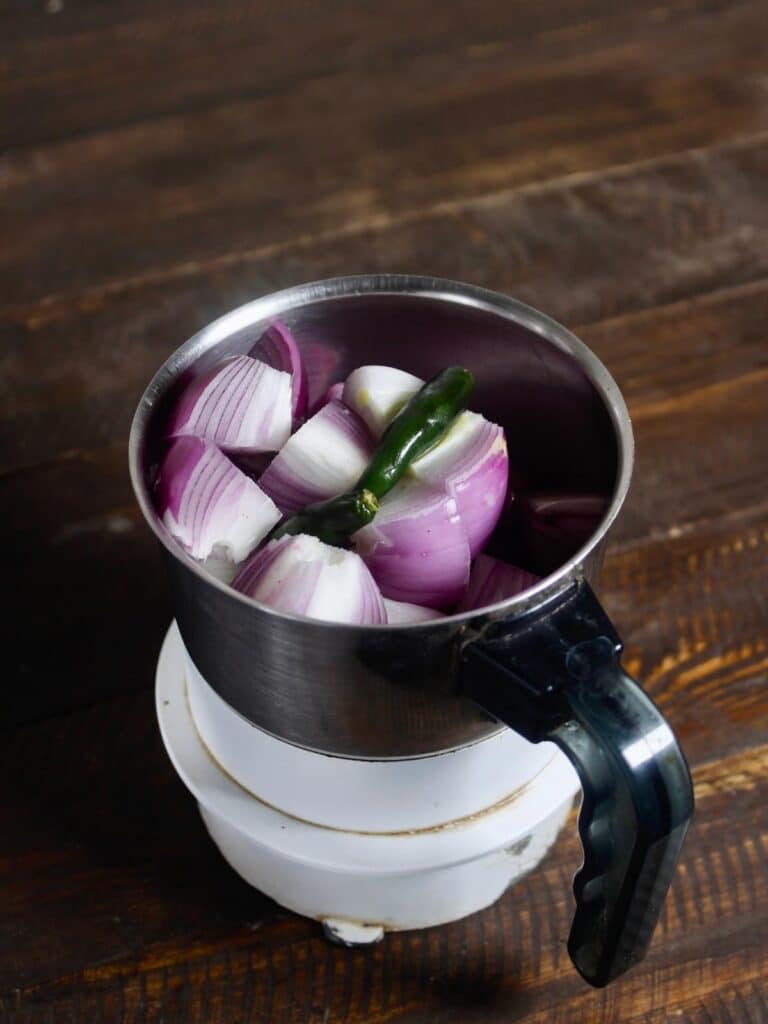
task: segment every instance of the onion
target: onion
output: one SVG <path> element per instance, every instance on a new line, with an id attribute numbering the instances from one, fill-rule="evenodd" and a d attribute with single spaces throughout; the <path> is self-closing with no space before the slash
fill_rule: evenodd
<path id="1" fill-rule="evenodd" d="M 279 611 L 331 621 L 365 625 L 386 623 L 387 619 L 381 594 L 371 574 L 359 556 L 353 552 L 325 544 L 315 537 L 300 534 L 276 539 L 255 553 L 233 582 L 235 589 Z"/>
<path id="2" fill-rule="evenodd" d="M 255 452 L 274 451 L 280 448 L 290 436 L 292 419 L 291 376 L 249 356 L 234 356 L 220 363 L 193 381 L 182 395 L 171 415 L 167 431 L 167 437 L 194 436 L 214 442 L 225 451 L 240 452 Z"/>
<path id="3" fill-rule="evenodd" d="M 409 398 L 423 386 L 424 381 L 409 373 L 389 366 L 362 366 L 352 372 L 344 384 L 343 401 L 361 417 L 377 439 L 381 436 L 385 429 Z"/>
<path id="4" fill-rule="evenodd" d="M 307 375 L 308 385 L 309 408 L 314 412 L 319 406 L 320 397 L 327 391 L 334 379 L 338 379 L 341 356 L 338 350 L 329 346 L 322 342 L 314 340 L 302 342 L 302 356 Z"/>
<path id="5" fill-rule="evenodd" d="M 240 570 L 240 565 L 230 560 L 217 544 L 212 552 L 202 563 L 202 568 L 208 573 L 225 584 L 231 584 L 231 583 Z"/>
<path id="6" fill-rule="evenodd" d="M 372 452 L 372 441 L 365 426 L 356 414 L 337 401 L 331 401 L 318 412 L 291 436 L 260 478 L 259 484 L 285 515 L 292 515 L 306 505 L 338 495 L 352 488 L 365 470 Z"/>
<path id="7" fill-rule="evenodd" d="M 519 515 L 524 530 L 537 538 L 542 545 L 549 543 L 568 549 L 572 555 L 594 533 L 608 508 L 609 500 L 608 495 L 586 492 L 551 492 L 547 493 L 524 493 L 519 498 Z"/>
<path id="8" fill-rule="evenodd" d="M 371 570 L 385 597 L 401 601 L 442 609 L 450 607 L 462 596 L 468 582 L 470 559 L 469 547 L 455 500 L 440 489 L 412 479 L 402 479 L 383 500 L 375 519 L 352 536 L 355 546 Z"/>
<path id="9" fill-rule="evenodd" d="M 275 321 L 262 335 L 248 353 L 251 357 L 262 361 L 277 370 L 291 373 L 292 409 L 294 427 L 306 416 L 308 397 L 308 387 L 307 374 L 296 342 L 286 325 L 281 321 Z"/>
<path id="10" fill-rule="evenodd" d="M 249 554 L 279 520 L 281 514 L 268 496 L 214 445 L 198 438 L 182 437 L 172 441 L 161 464 L 156 487 L 157 510 L 168 530 L 195 558 L 206 559 L 215 552 L 217 558 L 239 563 Z"/>
<path id="11" fill-rule="evenodd" d="M 557 491 L 543 490 L 510 464 L 510 482 L 506 504 L 493 538 L 493 554 L 514 561 L 520 551 L 524 551 L 527 566 L 541 575 L 547 575 L 572 558 L 597 530 L 610 504 L 610 494 L 587 490 Z"/>
<path id="12" fill-rule="evenodd" d="M 467 590 L 455 609 L 457 613 L 476 609 L 505 600 L 531 587 L 541 578 L 525 570 L 486 555 L 481 554 L 474 561 Z"/>
<path id="13" fill-rule="evenodd" d="M 343 397 L 344 382 L 338 382 L 331 385 L 314 405 L 311 410 L 311 414 L 313 415 L 330 402 L 335 400 L 341 402 Z"/>
<path id="14" fill-rule="evenodd" d="M 395 601 L 385 598 L 384 603 L 388 624 L 399 624 L 425 621 L 443 618 L 443 613 L 434 609 L 406 602 Z"/>
<path id="15" fill-rule="evenodd" d="M 467 536 L 472 557 L 476 556 L 483 548 L 495 527 L 504 506 L 508 476 L 507 447 L 503 429 L 478 414 L 467 411 L 458 416 L 441 441 L 423 456 L 412 464 L 409 471 L 415 478 L 435 486 L 443 486 L 448 494 L 454 498 Z"/>

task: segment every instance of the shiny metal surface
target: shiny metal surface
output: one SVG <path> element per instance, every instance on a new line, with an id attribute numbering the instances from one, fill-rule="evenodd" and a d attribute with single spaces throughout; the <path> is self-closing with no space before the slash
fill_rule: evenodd
<path id="1" fill-rule="evenodd" d="M 146 519 L 162 544 L 178 624 L 189 652 L 204 677 L 230 705 L 253 724 L 291 743 L 340 756 L 367 758 L 424 756 L 474 742 L 500 730 L 475 704 L 457 694 L 457 651 L 464 639 L 498 618 L 518 615 L 565 588 L 575 576 L 597 581 L 606 533 L 620 511 L 629 486 L 633 457 L 632 430 L 623 398 L 607 370 L 582 342 L 547 316 L 504 296 L 468 285 L 433 278 L 389 275 L 332 279 L 285 290 L 242 306 L 204 328 L 171 356 L 152 380 L 137 409 L 130 436 L 130 467 L 134 489 Z M 278 315 L 288 323 L 313 365 L 323 367 L 315 383 L 315 393 L 363 363 L 388 363 L 426 377 L 449 363 L 464 363 L 475 373 L 478 383 L 472 407 L 505 426 L 512 460 L 544 486 L 610 490 L 610 506 L 595 533 L 571 559 L 523 596 L 468 614 L 407 626 L 352 627 L 283 615 L 244 597 L 204 573 L 167 532 L 155 513 L 150 492 L 156 426 L 176 391 L 191 374 L 226 355 L 247 350 L 267 324 Z"/>

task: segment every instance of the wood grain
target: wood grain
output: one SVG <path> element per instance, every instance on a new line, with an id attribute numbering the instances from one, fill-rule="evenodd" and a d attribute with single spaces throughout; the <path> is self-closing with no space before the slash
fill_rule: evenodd
<path id="1" fill-rule="evenodd" d="M 766 1024 L 768 1020 L 768 442 L 768 55 L 764 43 L 765 6 L 755 0 L 668 0 L 628 5 L 595 0 L 457 4 L 207 0 L 5 0 L 0 10 L 0 506 L 11 609 L 0 757 L 0 1023 L 5 1024 L 473 1024 Z M 239 880 L 220 858 L 162 750 L 150 699 L 154 662 L 170 613 L 154 544 L 131 497 L 124 449 L 132 409 L 150 374 L 183 339 L 227 309 L 274 288 L 342 273 L 394 270 L 468 280 L 515 295 L 574 327 L 610 368 L 628 399 L 638 444 L 634 486 L 607 555 L 600 594 L 626 641 L 625 660 L 677 729 L 693 767 L 698 813 L 649 955 L 634 971 L 601 993 L 584 987 L 564 950 L 578 850 L 573 821 L 542 866 L 486 911 L 440 929 L 390 935 L 373 949 L 343 950 L 325 943 L 316 924 L 289 914 Z"/>
<path id="2" fill-rule="evenodd" d="M 327 19 L 314 17 L 312 45 L 294 33 L 307 6 L 221 4 L 221 14 L 200 5 L 188 16 L 177 4 L 153 16 L 154 28 L 145 30 L 150 5 L 139 5 L 138 18 L 80 32 L 67 32 L 68 15 L 63 12 L 41 40 L 5 44 L 7 125 L 17 146 L 5 156 L 2 193 L 7 204 L 6 229 L 15 244 L 0 254 L 0 290 L 29 301 L 69 287 L 85 287 L 177 263 L 216 261 L 238 251 L 328 232 L 353 223 L 375 223 L 431 204 L 562 175 L 651 158 L 768 129 L 763 100 L 762 6 L 758 3 L 673 3 L 661 11 L 652 3 L 621 16 L 605 16 L 605 4 L 578 4 L 566 15 L 550 0 L 548 15 L 486 0 L 468 19 L 466 9 L 430 18 L 426 8 L 399 2 L 386 15 L 346 3 Z M 176 60 L 160 60 L 172 38 Z"/>
<path id="3" fill-rule="evenodd" d="M 768 276 L 768 137 L 609 173 L 492 195 L 447 209 L 429 210 L 420 218 L 355 229 L 211 264 L 192 262 L 156 275 L 146 275 L 28 305 L 14 302 L 0 316 L 0 329 L 8 338 L 1 361 L 0 466 L 38 463 L 66 450 L 113 444 L 126 438 L 133 409 L 148 379 L 174 348 L 208 321 L 256 295 L 298 281 L 358 271 L 431 271 L 448 278 L 473 280 L 515 295 L 570 325 L 583 325 L 708 294 L 712 290 L 756 284 Z M 721 370 L 727 374 L 730 323 L 702 324 L 708 337 L 696 340 L 696 361 L 678 347 L 678 374 L 684 361 L 711 363 L 705 347 L 719 346 Z M 622 341 L 622 324 L 616 324 L 599 352 L 620 381 L 636 372 L 638 357 Z M 737 330 L 752 332 L 751 356 L 760 366 L 762 312 L 752 299 L 755 320 L 749 327 L 736 294 L 722 315 L 744 318 Z M 661 366 L 657 394 L 662 394 L 668 369 Z M 678 331 L 684 331 L 686 308 L 677 311 Z M 646 321 L 646 334 L 653 329 L 653 316 Z"/>

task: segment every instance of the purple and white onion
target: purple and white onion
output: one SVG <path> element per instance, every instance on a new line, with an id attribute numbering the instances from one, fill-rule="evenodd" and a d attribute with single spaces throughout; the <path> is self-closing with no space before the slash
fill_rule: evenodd
<path id="1" fill-rule="evenodd" d="M 326 544 L 314 537 L 301 534 L 279 538 L 271 542 L 254 554 L 232 583 L 235 589 L 279 611 L 329 621 L 366 625 L 385 624 L 387 617 L 380 591 L 370 572 L 358 554 Z"/>
<path id="2" fill-rule="evenodd" d="M 436 487 L 442 486 L 455 501 L 469 543 L 471 556 L 475 557 L 487 542 L 497 523 L 505 501 L 508 475 L 508 461 L 506 441 L 503 429 L 478 414 L 466 411 L 459 416 L 439 443 L 410 466 L 409 473 L 415 478 Z"/>
<path id="3" fill-rule="evenodd" d="M 342 400 L 362 418 L 376 439 L 380 437 L 390 422 L 412 395 L 416 393 L 425 382 L 410 373 L 391 367 L 370 365 L 357 368 L 348 377 L 344 385 Z"/>
<path id="4" fill-rule="evenodd" d="M 307 376 L 309 405 L 310 414 L 314 413 L 320 406 L 320 400 L 331 385 L 340 376 L 339 367 L 341 356 L 338 350 L 320 341 L 304 340 L 302 344 L 301 353 Z"/>
<path id="5" fill-rule="evenodd" d="M 405 477 L 382 500 L 380 509 L 373 522 L 353 534 L 354 546 L 371 570 L 385 597 L 399 601 L 442 609 L 450 608 L 463 594 L 469 578 L 470 550 L 455 500 L 439 488 Z"/>
<path id="6" fill-rule="evenodd" d="M 168 437 L 191 436 L 212 441 L 225 451 L 240 452 L 276 451 L 286 442 L 291 433 L 292 415 L 291 375 L 248 356 L 235 356 L 221 362 L 191 382 L 177 403 L 170 417 L 166 432 Z"/>
<path id="7" fill-rule="evenodd" d="M 259 480 L 259 484 L 285 515 L 290 515 L 307 505 L 341 494 L 351 488 L 364 472 L 372 453 L 373 445 L 367 429 L 357 415 L 340 402 L 333 400 L 324 406 L 288 439 Z"/>
<path id="8" fill-rule="evenodd" d="M 343 399 L 344 382 L 338 382 L 331 385 L 311 409 L 311 415 L 313 415 L 330 402 L 335 400 L 341 402 Z"/>
<path id="9" fill-rule="evenodd" d="M 384 603 L 387 615 L 387 622 L 391 625 L 420 622 L 444 618 L 444 613 L 431 608 L 406 602 L 397 601 L 385 598 Z"/>
<path id="10" fill-rule="evenodd" d="M 260 360 L 277 370 L 291 373 L 292 410 L 294 427 L 301 422 L 306 415 L 308 400 L 308 386 L 307 373 L 296 342 L 286 325 L 280 321 L 275 321 L 262 335 L 248 353 L 250 357 Z"/>
<path id="11" fill-rule="evenodd" d="M 467 590 L 455 609 L 457 613 L 478 609 L 510 598 L 533 586 L 540 581 L 539 577 L 523 569 L 486 555 L 480 554 L 473 563 Z"/>
<path id="12" fill-rule="evenodd" d="M 158 513 L 169 531 L 195 559 L 206 559 L 213 555 L 225 562 L 237 563 L 246 558 L 279 520 L 279 510 L 259 486 L 242 472 L 212 443 L 194 437 L 183 437 L 172 440 L 162 461 L 156 486 L 156 498 Z"/>

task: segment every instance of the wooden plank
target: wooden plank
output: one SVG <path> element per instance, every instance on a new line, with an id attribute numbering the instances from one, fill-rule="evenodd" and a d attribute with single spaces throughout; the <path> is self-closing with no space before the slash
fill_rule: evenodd
<path id="1" fill-rule="evenodd" d="M 157 367 L 180 342 L 215 316 L 263 292 L 301 280 L 359 270 L 428 270 L 442 276 L 475 280 L 521 298 L 569 324 L 584 324 L 706 294 L 714 288 L 744 288 L 709 304 L 677 307 L 660 316 L 667 355 L 660 360 L 653 350 L 653 312 L 635 322 L 609 324 L 586 334 L 632 398 L 670 396 L 669 381 L 681 394 L 687 365 L 694 384 L 732 376 L 738 367 L 730 362 L 729 350 L 738 351 L 742 370 L 765 366 L 765 293 L 759 281 L 768 276 L 768 144 L 762 139 L 586 180 L 568 181 L 545 188 L 506 193 L 372 231 L 357 231 L 217 265 L 189 263 L 156 280 L 151 275 L 33 305 L 13 303 L 0 327 L 7 339 L 0 365 L 0 466 L 30 464 L 69 449 L 97 447 L 125 439 L 137 396 Z M 686 323 L 691 316 L 700 335 Z"/>
<path id="2" fill-rule="evenodd" d="M 766 572 L 768 565 L 768 509 L 713 523 L 704 521 L 679 534 L 614 548 L 607 557 L 601 590 L 607 609 L 626 640 L 626 665 L 667 713 L 692 757 L 704 757 L 708 751 L 732 749 L 728 746 L 758 741 L 768 724 L 765 691 L 768 678 L 768 645 L 765 638 Z"/>
<path id="3" fill-rule="evenodd" d="M 410 4 L 397 0 L 385 11 L 343 0 L 319 16 L 303 0 L 290 0 L 278 6 L 224 1 L 213 7 L 199 1 L 80 4 L 53 18 L 44 9 L 24 6 L 0 20 L 1 83 L 11 115 L 3 122 L 2 144 L 18 147 L 180 113 L 187 113 L 261 95 L 289 96 L 316 79 L 335 93 L 339 107 L 365 101 L 377 112 L 384 106 L 375 80 L 385 83 L 391 110 L 404 100 L 418 110 L 446 94 L 467 100 L 486 93 L 495 80 L 513 80 L 537 70 L 539 79 L 570 71 L 576 63 L 587 70 L 624 61 L 628 73 L 616 76 L 628 92 L 635 63 L 648 75 L 654 58 L 678 87 L 677 108 L 685 99 L 685 87 L 701 102 L 706 95 L 714 109 L 728 99 L 749 102 L 749 59 L 762 56 L 746 32 L 760 13 L 758 3 L 667 2 L 662 9 L 645 2 L 628 9 L 597 0 L 543 0 L 535 9 L 521 6 L 511 10 L 487 0 L 478 0 L 470 18 L 462 8 L 445 9 L 429 2 Z M 726 69 L 705 64 L 717 56 L 723 61 L 741 57 L 742 90 L 732 86 L 724 98 L 708 83 L 693 78 L 705 68 L 712 80 Z M 658 72 L 648 103 L 664 93 Z M 671 65 L 661 62 L 686 37 Z M 360 96 L 349 96 L 343 85 L 354 84 Z M 24 108 L 37 116 L 23 118 Z M 57 104 L 47 102 L 55 92 Z"/>
<path id="4" fill-rule="evenodd" d="M 171 615 L 157 549 L 130 494 L 123 446 L 94 453 L 82 452 L 40 470 L 24 471 L 0 481 L 4 499 L 4 520 L 14 538 L 9 568 L 16 585 L 10 628 L 16 639 L 14 676 L 17 681 L 4 712 L 13 719 L 33 717 L 102 698 L 106 694 L 147 687 L 152 679 L 152 666 Z"/>
<path id="5" fill-rule="evenodd" d="M 138 20 L 67 33 L 69 11 L 61 13 L 38 43 L 7 43 L 3 95 L 8 106 L 6 143 L 26 147 L 5 156 L 0 191 L 7 206 L 4 234 L 14 242 L 0 253 L 0 291 L 28 302 L 65 288 L 83 288 L 190 261 L 200 263 L 357 224 L 370 225 L 435 204 L 574 172 L 593 170 L 736 138 L 768 128 L 762 81 L 767 61 L 759 40 L 764 12 L 758 2 L 650 5 L 646 12 L 588 1 L 564 15 L 553 1 L 525 14 L 520 7 L 485 2 L 467 19 L 465 11 L 400 3 L 385 12 L 346 3 L 335 16 L 307 19 L 303 3 L 290 10 L 223 4 L 221 12 L 199 6 L 188 16 L 175 6 L 148 26 L 146 3 Z"/>
<path id="6" fill-rule="evenodd" d="M 11 780 L 49 834 L 31 836 L 21 813 L 12 813 L 14 864 L 2 863 L 9 896 L 2 909 L 6 941 L 9 921 L 18 922 L 13 940 L 0 947 L 2 1008 L 8 1021 L 155 1020 L 215 1023 L 235 1020 L 376 1022 L 387 1020 L 581 1022 L 586 1020 L 669 1021 L 701 1011 L 726 1024 L 728 1010 L 737 1007 L 734 1021 L 746 1020 L 737 998 L 753 1013 L 768 993 L 768 974 L 762 952 L 768 939 L 768 924 L 759 899 L 768 884 L 768 747 L 757 744 L 699 764 L 694 770 L 699 812 L 648 960 L 605 992 L 590 991 L 573 972 L 563 948 L 570 911 L 569 877 L 580 857 L 572 824 L 544 865 L 489 910 L 438 930 L 390 935 L 380 947 L 347 951 L 324 944 L 314 924 L 281 914 L 237 880 L 213 851 L 153 737 L 148 702 L 124 698 L 76 715 L 23 729 L 6 753 Z M 138 751 L 148 755 L 137 772 Z M 86 736 L 90 757 L 80 757 Z M 717 935 L 717 956 L 712 951 L 713 930 Z"/>

